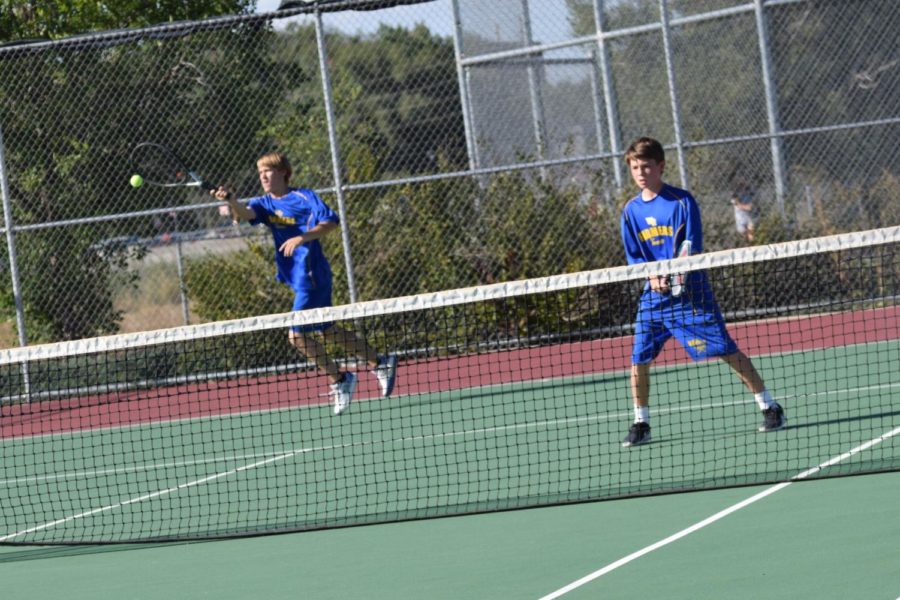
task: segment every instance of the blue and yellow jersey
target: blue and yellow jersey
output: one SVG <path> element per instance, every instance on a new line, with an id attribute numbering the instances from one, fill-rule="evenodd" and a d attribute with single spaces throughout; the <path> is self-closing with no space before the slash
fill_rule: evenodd
<path id="1" fill-rule="evenodd" d="M 649 200 L 644 200 L 640 194 L 628 202 L 623 211 L 621 219 L 621 231 L 628 264 L 634 264 L 672 259 L 683 241 L 691 240 L 692 254 L 698 254 L 703 251 L 702 228 L 698 204 L 689 192 L 666 184 L 657 196 Z"/>
<path id="2" fill-rule="evenodd" d="M 278 250 L 285 241 L 302 234 L 323 222 L 332 222 L 339 223 L 339 218 L 318 196 L 314 191 L 302 188 L 291 188 L 285 196 L 278 198 L 267 195 L 251 199 L 247 206 L 257 214 L 251 225 L 265 224 L 271 230 L 275 247 L 276 279 L 285 283 L 295 290 L 305 290 L 318 287 L 331 286 L 332 272 L 319 240 L 314 240 L 297 247 L 291 257 L 286 256 Z"/>
<path id="3" fill-rule="evenodd" d="M 654 292 L 648 282 L 645 286 L 639 302 L 632 356 L 632 364 L 648 364 L 655 359 L 668 339 L 674 335 L 694 360 L 729 355 L 737 351 L 737 346 L 728 333 L 722 316 L 704 271 L 692 271 L 686 277 L 684 292 L 677 297 L 667 293 Z M 635 264 L 673 259 L 682 242 L 690 241 L 693 255 L 703 251 L 702 228 L 698 204 L 689 192 L 666 184 L 658 195 L 646 201 L 640 195 L 629 201 L 622 213 L 621 231 L 628 263 Z"/>

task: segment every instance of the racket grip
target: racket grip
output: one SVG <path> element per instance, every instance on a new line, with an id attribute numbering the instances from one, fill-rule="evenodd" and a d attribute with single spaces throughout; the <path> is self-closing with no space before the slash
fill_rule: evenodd
<path id="1" fill-rule="evenodd" d="M 672 278 L 672 284 L 670 288 L 670 292 L 671 296 L 676 297 L 680 297 L 684 291 L 684 287 L 685 273 L 677 273 Z"/>

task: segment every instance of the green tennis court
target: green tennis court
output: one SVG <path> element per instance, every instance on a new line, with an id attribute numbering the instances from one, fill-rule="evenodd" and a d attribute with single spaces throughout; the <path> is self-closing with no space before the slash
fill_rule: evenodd
<path id="1" fill-rule="evenodd" d="M 114 539 L 159 539 L 190 535 L 199 525 L 210 535 L 314 528 L 438 516 L 641 494 L 786 480 L 895 429 L 899 414 L 889 400 L 900 392 L 895 365 L 900 364 L 900 340 L 756 357 L 759 367 L 789 414 L 789 428 L 773 434 L 757 434 L 759 415 L 751 399 L 724 365 L 714 362 L 658 368 L 654 385 L 666 395 L 656 400 L 653 444 L 625 451 L 619 443 L 629 421 L 627 375 L 619 372 L 510 383 L 358 402 L 349 418 L 332 418 L 327 406 L 317 405 L 109 427 L 94 421 L 80 431 L 3 440 L 3 456 L 29 458 L 4 467 L 5 529 L 2 542 L 83 540 L 99 532 Z M 899 458 L 894 437 L 807 476 L 813 477 L 896 468 Z M 799 364 L 815 364 L 818 377 L 807 377 L 797 369 Z M 706 384 L 704 395 L 698 397 L 698 380 Z"/>
<path id="2" fill-rule="evenodd" d="M 0 573 L 4 598 L 15 600 L 71 599 L 86 600 L 189 598 L 347 599 L 430 598 L 437 600 L 464 597 L 498 599 L 540 598 L 665 539 L 767 488 L 749 487 L 370 526 L 202 543 L 58 547 L 0 547 Z M 675 600 L 722 598 L 818 599 L 877 598 L 892 600 L 900 596 L 897 542 L 900 532 L 896 499 L 900 493 L 900 473 L 823 480 L 793 485 L 684 538 L 634 560 L 565 594 L 566 599 L 596 598 L 629 599 L 637 595 Z"/>
<path id="3" fill-rule="evenodd" d="M 900 597 L 897 505 L 900 425 L 900 317 L 896 254 L 887 242 L 865 246 L 870 235 L 898 235 L 885 231 L 682 259 L 711 273 L 733 337 L 752 360 L 789 418 L 784 430 L 760 434 L 760 408 L 723 361 L 692 363 L 677 344 L 668 343 L 652 369 L 652 443 L 625 450 L 620 444 L 633 416 L 630 387 L 632 286 L 648 275 L 637 266 L 356 305 L 168 330 L 0 352 L 0 545 L 3 597 L 132 598 L 208 597 L 327 598 L 630 598 L 637 594 L 671 598 Z M 381 398 L 375 378 L 357 367 L 360 381 L 350 412 L 333 416 L 324 378 L 283 351 L 284 329 L 300 323 L 350 321 L 379 345 L 402 355 L 394 397 Z"/>

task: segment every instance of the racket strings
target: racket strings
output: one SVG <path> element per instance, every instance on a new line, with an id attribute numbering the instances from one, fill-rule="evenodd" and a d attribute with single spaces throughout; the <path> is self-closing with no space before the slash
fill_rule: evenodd
<path id="1" fill-rule="evenodd" d="M 164 148 L 153 145 L 144 145 L 136 148 L 132 156 L 132 162 L 135 173 L 140 174 L 146 182 L 159 184 L 182 184 L 188 181 L 189 175 L 188 170 L 180 160 Z"/>

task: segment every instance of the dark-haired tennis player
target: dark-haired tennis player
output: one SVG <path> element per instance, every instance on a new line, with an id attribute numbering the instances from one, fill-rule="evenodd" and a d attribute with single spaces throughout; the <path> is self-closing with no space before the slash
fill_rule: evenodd
<path id="1" fill-rule="evenodd" d="M 684 286 L 677 290 L 668 276 L 650 276 L 642 292 L 637 314 L 632 359 L 631 383 L 635 418 L 623 445 L 628 448 L 650 441 L 649 368 L 667 340 L 674 336 L 695 361 L 718 356 L 730 366 L 753 395 L 764 417 L 758 431 L 767 432 L 782 429 L 787 422 L 782 407 L 775 401 L 749 358 L 739 350 L 726 329 L 723 319 L 704 271 L 694 271 L 685 275 Z M 632 176 L 640 191 L 624 208 L 621 220 L 621 231 L 628 264 L 634 264 L 672 259 L 676 256 L 676 249 L 689 248 L 692 255 L 703 251 L 702 228 L 698 204 L 690 193 L 662 182 L 666 156 L 662 144 L 651 138 L 638 138 L 628 148 L 624 157 Z"/>
<path id="2" fill-rule="evenodd" d="M 293 171 L 287 157 L 280 153 L 268 153 L 257 160 L 257 168 L 264 195 L 252 198 L 245 207 L 223 186 L 211 192 L 216 198 L 227 202 L 235 220 L 242 219 L 253 225 L 264 224 L 271 230 L 275 247 L 276 279 L 289 285 L 295 293 L 293 311 L 332 306 L 332 273 L 319 239 L 339 227 L 339 218 L 319 197 L 313 190 L 288 186 Z M 390 396 L 394 386 L 398 359 L 394 354 L 382 358 L 360 337 L 332 322 L 292 328 L 288 335 L 291 343 L 332 379 L 330 395 L 334 396 L 334 414 L 339 415 L 349 408 L 357 383 L 357 376 L 351 372 L 343 371 L 327 353 L 325 346 L 311 333 L 319 332 L 326 342 L 336 345 L 366 362 L 378 380 L 383 397 Z"/>

